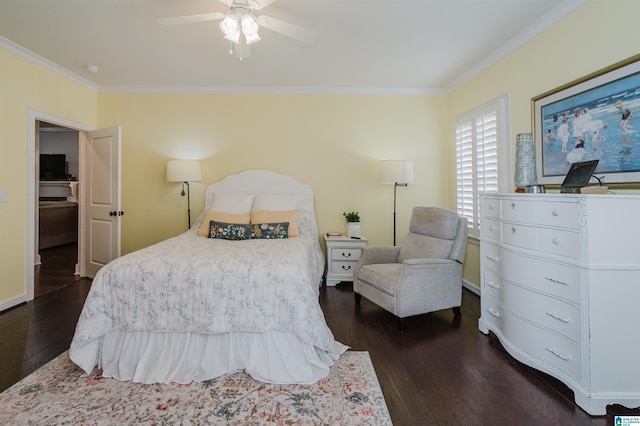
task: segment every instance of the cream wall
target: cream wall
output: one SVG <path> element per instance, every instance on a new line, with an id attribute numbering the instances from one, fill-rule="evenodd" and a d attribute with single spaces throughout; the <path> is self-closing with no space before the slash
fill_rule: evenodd
<path id="1" fill-rule="evenodd" d="M 345 230 L 341 212 L 355 210 L 361 213 L 365 234 L 373 244 L 391 244 L 393 187 L 377 184 L 378 161 L 384 159 L 414 159 L 416 171 L 416 185 L 398 189 L 398 236 L 406 234 L 411 206 L 434 205 L 453 207 L 455 190 L 454 158 L 452 129 L 454 117 L 508 91 L 511 96 L 512 134 L 531 131 L 530 98 L 638 53 L 637 42 L 640 31 L 635 18 L 640 15 L 640 3 L 633 0 L 592 0 L 483 72 L 445 96 L 145 94 L 97 93 L 0 48 L 0 181 L 0 189 L 9 191 L 9 203 L 0 203 L 0 307 L 26 293 L 26 183 L 27 108 L 33 108 L 74 121 L 100 127 L 122 125 L 123 190 L 122 205 L 124 211 L 122 236 L 124 254 L 186 230 L 186 200 L 179 196 L 180 185 L 164 182 L 166 160 L 174 158 L 202 158 L 203 182 L 192 184 L 192 218 L 196 217 L 203 204 L 205 186 L 231 173 L 256 168 L 270 169 L 293 176 L 313 187 L 320 232 Z M 464 279 L 475 285 L 480 284 L 478 246 L 469 245 Z"/>
<path id="2" fill-rule="evenodd" d="M 455 117 L 506 92 L 510 93 L 511 105 L 512 153 L 515 153 L 515 134 L 532 131 L 531 118 L 531 99 L 536 96 L 639 53 L 640 27 L 637 22 L 640 11 L 640 2 L 633 0 L 590 0 L 584 5 L 530 41 L 460 87 L 450 92 L 447 97 L 448 114 L 447 121 L 447 139 L 453 139 L 452 128 Z M 479 287 L 479 249 L 471 246 L 466 259 L 464 279 Z M 449 181 L 451 194 L 455 193 L 455 180 L 453 174 Z M 450 156 L 454 156 L 452 144 Z"/>
<path id="3" fill-rule="evenodd" d="M 0 189 L 9 191 L 8 202 L 0 204 L 0 307 L 4 307 L 8 302 L 23 299 L 26 295 L 26 273 L 27 221 L 34 219 L 27 217 L 27 173 L 26 164 L 28 113 L 30 108 L 89 125 L 95 125 L 97 118 L 97 94 L 92 90 L 79 85 L 9 51 L 0 48 L 0 145 Z"/>
<path id="4" fill-rule="evenodd" d="M 343 211 L 360 211 L 364 232 L 372 244 L 392 244 L 393 186 L 378 184 L 379 161 L 385 159 L 413 159 L 415 168 L 415 185 L 398 189 L 397 206 L 398 240 L 407 234 L 411 208 L 416 205 L 449 205 L 448 180 L 450 173 L 447 146 L 441 143 L 445 135 L 446 109 L 445 96 L 306 95 L 136 94 L 104 93 L 99 95 L 99 127 L 122 125 L 123 194 L 122 246 L 124 254 L 186 230 L 186 199 L 179 195 L 180 184 L 165 182 L 165 166 L 168 158 L 201 159 L 203 182 L 191 184 L 193 221 L 203 207 L 205 186 L 229 175 L 250 169 L 268 169 L 292 176 L 312 187 L 315 195 L 315 207 L 320 233 L 345 230 Z"/>

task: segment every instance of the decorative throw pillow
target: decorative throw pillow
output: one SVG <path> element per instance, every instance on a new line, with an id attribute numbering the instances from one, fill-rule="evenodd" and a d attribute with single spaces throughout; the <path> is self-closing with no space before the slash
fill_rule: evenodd
<path id="1" fill-rule="evenodd" d="M 250 238 L 255 239 L 288 239 L 288 233 L 289 225 L 288 221 L 283 223 L 257 223 L 249 225 L 251 228 Z"/>
<path id="2" fill-rule="evenodd" d="M 282 211 L 260 210 L 251 210 L 251 224 L 272 223 L 282 223 L 287 222 L 289 223 L 288 230 L 288 236 L 293 237 L 299 235 L 298 221 L 300 210 L 296 209 L 297 210 Z"/>
<path id="3" fill-rule="evenodd" d="M 211 220 L 210 223 L 210 227 L 209 238 L 225 239 L 230 240 L 243 240 L 251 238 L 252 225 L 248 224 L 239 224 L 219 222 Z"/>
<path id="4" fill-rule="evenodd" d="M 210 222 L 212 221 L 228 223 L 243 224 L 250 224 L 250 214 L 239 214 L 227 213 L 218 211 L 208 210 L 205 214 L 201 224 L 197 231 L 198 236 L 210 236 Z"/>

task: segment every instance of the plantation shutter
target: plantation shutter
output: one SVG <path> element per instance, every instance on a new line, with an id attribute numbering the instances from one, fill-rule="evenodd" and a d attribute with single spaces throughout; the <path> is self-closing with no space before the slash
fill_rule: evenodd
<path id="1" fill-rule="evenodd" d="M 469 230 L 471 231 L 474 226 L 474 207 L 475 201 L 473 156 L 474 157 L 471 122 L 466 122 L 456 127 L 456 148 L 457 178 L 457 210 L 458 214 L 468 219 Z"/>
<path id="2" fill-rule="evenodd" d="M 505 96 L 456 119 L 455 124 L 456 164 L 456 188 L 457 212 L 468 219 L 469 227 L 469 236 L 478 238 L 480 229 L 479 218 L 480 193 L 506 191 L 510 190 L 510 163 L 509 146 L 506 105 L 509 99 Z"/>

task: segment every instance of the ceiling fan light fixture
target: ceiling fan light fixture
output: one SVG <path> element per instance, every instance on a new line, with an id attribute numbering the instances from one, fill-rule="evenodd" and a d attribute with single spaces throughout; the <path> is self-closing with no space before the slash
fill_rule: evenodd
<path id="1" fill-rule="evenodd" d="M 240 33 L 241 32 L 237 31 L 236 32 L 228 34 L 225 34 L 224 38 L 231 41 L 232 42 L 238 44 L 240 43 Z"/>
<path id="2" fill-rule="evenodd" d="M 221 31 L 225 34 L 225 38 L 232 36 L 237 33 L 239 33 L 239 19 L 235 14 L 231 13 L 224 18 L 219 25 Z"/>
<path id="3" fill-rule="evenodd" d="M 257 32 L 253 34 L 250 34 L 244 33 L 246 44 L 252 44 L 260 40 L 262 40 Z"/>
<path id="4" fill-rule="evenodd" d="M 252 14 L 248 13 L 243 15 L 241 19 L 241 23 L 242 31 L 245 36 L 252 35 L 257 35 L 259 30 L 259 26 L 256 19 L 254 18 Z"/>

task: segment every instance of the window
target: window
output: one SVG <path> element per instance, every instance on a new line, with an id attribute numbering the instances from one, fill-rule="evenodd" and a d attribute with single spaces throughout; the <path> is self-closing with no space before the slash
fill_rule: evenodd
<path id="1" fill-rule="evenodd" d="M 510 166 L 510 152 L 508 105 L 508 94 L 503 96 L 455 119 L 456 169 L 456 196 L 457 212 L 461 215 L 468 218 L 469 228 L 469 237 L 479 238 L 479 195 L 483 192 L 511 191 Z"/>

